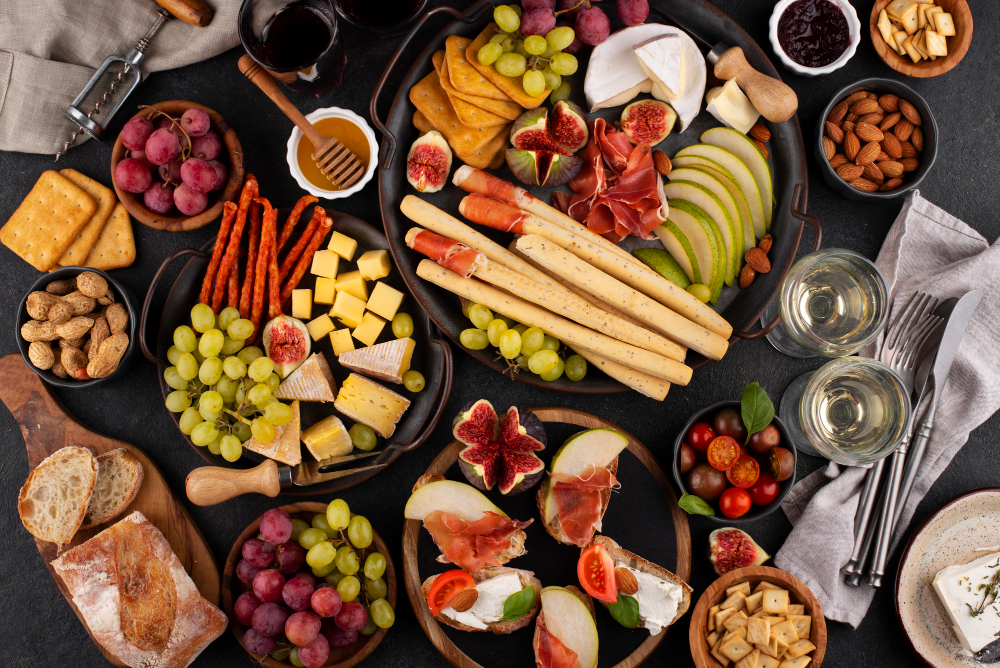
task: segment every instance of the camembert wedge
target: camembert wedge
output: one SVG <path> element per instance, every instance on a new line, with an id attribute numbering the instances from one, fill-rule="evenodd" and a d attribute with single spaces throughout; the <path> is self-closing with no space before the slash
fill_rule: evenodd
<path id="1" fill-rule="evenodd" d="M 334 405 L 335 409 L 345 416 L 370 427 L 385 439 L 391 437 L 397 424 L 411 403 L 404 397 L 356 373 L 351 373 L 341 387 Z"/>
<path id="2" fill-rule="evenodd" d="M 401 385 L 403 375 L 410 367 L 412 355 L 415 347 L 415 341 L 411 338 L 402 338 L 343 353 L 338 358 L 339 364 L 346 368 L 376 379 Z"/>
<path id="3" fill-rule="evenodd" d="M 244 447 L 252 451 L 285 464 L 292 466 L 298 465 L 301 461 L 300 432 L 300 409 L 298 401 L 294 401 L 289 405 L 293 414 L 293 419 L 284 425 L 274 426 L 274 437 L 269 443 L 263 443 L 253 437 L 244 443 Z"/>
<path id="4" fill-rule="evenodd" d="M 314 353 L 280 384 L 274 395 L 278 399 L 321 402 L 331 402 L 335 401 L 336 384 L 325 356 L 321 353 Z"/>

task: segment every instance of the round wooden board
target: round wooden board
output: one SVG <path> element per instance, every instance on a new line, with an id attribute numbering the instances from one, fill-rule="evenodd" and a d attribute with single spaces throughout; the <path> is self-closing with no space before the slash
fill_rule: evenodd
<path id="1" fill-rule="evenodd" d="M 905 75 L 920 78 L 931 78 L 945 73 L 956 67 L 964 57 L 970 47 L 973 31 L 973 21 L 970 8 L 966 0 L 934 0 L 936 4 L 952 15 L 955 28 L 956 35 L 946 38 L 949 55 L 932 60 L 922 60 L 915 63 L 908 57 L 900 55 L 885 42 L 877 26 L 880 12 L 888 5 L 891 0 L 876 0 L 872 8 L 870 19 L 870 32 L 873 45 L 880 58 L 891 68 Z"/>
<path id="2" fill-rule="evenodd" d="M 685 581 L 689 581 L 691 570 L 691 542 L 687 516 L 678 506 L 675 492 L 652 452 L 628 432 L 594 415 L 569 408 L 542 407 L 529 409 L 545 424 L 560 423 L 584 428 L 610 428 L 621 432 L 628 440 L 627 449 L 651 475 L 667 503 L 676 539 L 676 562 L 672 564 L 661 563 Z M 402 544 L 404 577 L 407 593 L 418 620 L 425 633 L 441 654 L 456 668 L 484 668 L 471 658 L 446 634 L 445 629 L 429 612 L 421 591 L 422 578 L 420 573 L 417 552 L 422 523 L 415 520 L 406 520 Z M 641 629 L 631 631 L 614 625 L 623 632 L 648 634 L 641 644 L 623 660 L 615 664 L 613 668 L 632 668 L 641 664 L 653 653 L 665 637 L 666 631 L 654 636 Z M 434 460 L 424 473 L 446 475 L 455 463 L 463 444 L 454 440 Z M 528 542 L 528 555 L 511 563 L 511 567 L 532 569 L 531 551 L 540 551 L 537 543 Z M 628 495 L 628 478 L 622 480 L 622 488 L 613 495 L 609 509 L 622 504 L 621 495 Z M 460 637 L 487 636 L 501 649 L 508 642 L 507 638 L 455 631 Z M 540 454 L 546 460 L 563 443 L 550 441 Z M 642 553 L 639 545 L 623 544 L 624 549 L 634 548 L 635 553 L 656 563 L 655 555 Z M 574 567 L 571 572 L 567 572 L 563 582 L 546 584 L 578 584 Z M 537 488 L 532 488 L 516 498 L 529 497 L 533 507 Z M 613 530 L 605 535 L 620 540 L 605 516 L 605 530 Z M 599 624 L 610 619 L 610 615 L 598 612 Z M 560 548 L 552 538 L 546 535 L 534 540 L 545 540 Z M 560 546 L 565 550 L 578 554 L 574 546 Z M 534 625 L 530 625 L 520 633 L 533 633 Z M 620 460 L 619 477 L 623 474 Z M 459 472 L 457 479 L 465 481 Z M 512 516 L 524 520 L 515 512 Z"/>
<path id="3" fill-rule="evenodd" d="M 235 576 L 235 568 L 242 557 L 241 552 L 243 543 L 258 534 L 260 521 L 260 516 L 248 526 L 235 541 L 227 559 L 222 576 L 222 604 L 230 621 L 228 625 L 245 651 L 246 647 L 243 638 L 246 628 L 237 621 L 234 614 L 234 585 L 240 594 L 245 590 L 241 582 Z M 330 648 L 330 657 L 323 668 L 349 668 L 359 663 L 370 655 L 386 635 L 388 629 L 380 629 L 370 636 L 359 635 L 359 641 L 346 648 Z M 395 569 L 388 548 L 378 533 L 373 531 L 373 547 L 386 557 L 386 569 L 384 575 L 387 586 L 386 599 L 395 611 L 397 606 L 397 587 Z M 318 502 L 299 502 L 278 507 L 294 518 L 297 514 L 326 513 L 327 504 Z M 290 661 L 278 661 L 268 656 L 260 656 L 249 653 L 255 662 L 271 668 L 294 668 Z"/>
<path id="4" fill-rule="evenodd" d="M 715 580 L 702 594 L 692 612 L 689 627 L 689 642 L 693 661 L 697 668 L 724 668 L 709 652 L 706 629 L 707 615 L 710 607 L 719 603 L 724 599 L 726 589 L 740 582 L 748 580 L 752 582 L 767 581 L 790 591 L 790 602 L 804 604 L 806 613 L 812 617 L 810 641 L 817 647 L 811 654 L 812 660 L 809 664 L 811 668 L 820 668 L 824 658 L 827 642 L 827 629 L 821 605 L 806 585 L 790 574 L 777 568 L 760 566 L 752 566 L 731 571 Z"/>

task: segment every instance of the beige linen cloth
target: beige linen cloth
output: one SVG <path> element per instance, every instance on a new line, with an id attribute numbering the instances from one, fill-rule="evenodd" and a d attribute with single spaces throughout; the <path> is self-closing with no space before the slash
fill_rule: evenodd
<path id="1" fill-rule="evenodd" d="M 55 154 L 76 128 L 62 113 L 108 55 L 127 53 L 152 25 L 160 6 L 152 0 L 0 0 L 0 150 Z M 207 0 L 215 12 L 211 23 L 202 29 L 171 17 L 153 39 L 140 68 L 145 74 L 186 65 L 212 57 L 237 45 L 237 16 L 240 0 Z M 126 103 L 115 120 L 132 116 L 135 107 Z"/>
<path id="2" fill-rule="evenodd" d="M 893 550 L 907 532 L 917 506 L 974 430 L 1000 408 L 1000 333 L 996 324 L 1000 318 L 1000 239 L 991 245 L 971 227 L 921 197 L 917 190 L 909 194 L 875 262 L 897 304 L 919 289 L 941 298 L 957 297 L 974 288 L 984 292 L 957 353 L 936 412 L 933 435 L 893 539 Z M 864 468 L 844 467 L 832 462 L 795 485 L 781 506 L 794 527 L 774 561 L 777 566 L 801 579 L 817 596 L 827 617 L 858 627 L 866 614 L 875 593 L 864 578 L 859 588 L 846 585 L 841 569 L 849 559 L 854 545 L 854 520 L 865 472 Z M 884 579 L 883 589 L 891 590 L 895 575 L 889 572 Z"/>

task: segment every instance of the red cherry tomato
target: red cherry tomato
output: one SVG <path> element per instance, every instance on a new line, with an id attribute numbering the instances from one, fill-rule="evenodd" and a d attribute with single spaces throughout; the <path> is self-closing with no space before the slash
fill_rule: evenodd
<path id="1" fill-rule="evenodd" d="M 679 458 L 680 471 L 682 474 L 687 472 L 692 469 L 696 462 L 696 454 L 693 448 L 688 443 L 682 443 L 679 454 Z"/>
<path id="2" fill-rule="evenodd" d="M 719 436 L 712 440 L 708 447 L 707 456 L 709 464 L 718 470 L 723 471 L 727 471 L 737 460 L 741 455 L 741 449 L 736 440 L 728 436 Z"/>
<path id="3" fill-rule="evenodd" d="M 583 550 L 579 559 L 577 569 L 579 582 L 586 592 L 596 599 L 614 604 L 617 600 L 617 587 L 614 562 L 607 550 L 601 544 L 595 544 Z"/>
<path id="4" fill-rule="evenodd" d="M 760 472 L 760 467 L 756 459 L 748 455 L 741 455 L 731 467 L 726 472 L 727 477 L 731 484 L 739 488 L 745 489 L 750 487 L 757 482 Z"/>
<path id="5" fill-rule="evenodd" d="M 770 504 L 777 497 L 779 490 L 779 486 L 772 475 L 767 472 L 761 472 L 757 481 L 751 486 L 747 490 L 754 505 L 763 506 Z"/>
<path id="6" fill-rule="evenodd" d="M 735 487 L 731 487 L 724 491 L 719 502 L 720 510 L 724 516 L 731 519 L 735 519 L 740 517 L 747 513 L 752 505 L 751 496 L 746 490 Z"/>
<path id="7" fill-rule="evenodd" d="M 716 434 L 713 428 L 709 424 L 702 422 L 698 422 L 693 425 L 688 433 L 688 442 L 697 452 L 706 452 L 711 441 L 716 438 Z"/>
<path id="8" fill-rule="evenodd" d="M 461 591 L 475 588 L 476 584 L 471 575 L 461 569 L 453 569 L 440 574 L 431 585 L 427 596 L 428 606 L 431 614 L 436 616 L 442 609 L 447 608 L 452 599 Z"/>
<path id="9" fill-rule="evenodd" d="M 769 457 L 769 465 L 772 473 L 777 481 L 782 482 L 792 477 L 795 472 L 795 458 L 791 451 L 783 447 L 779 446 L 771 449 Z"/>

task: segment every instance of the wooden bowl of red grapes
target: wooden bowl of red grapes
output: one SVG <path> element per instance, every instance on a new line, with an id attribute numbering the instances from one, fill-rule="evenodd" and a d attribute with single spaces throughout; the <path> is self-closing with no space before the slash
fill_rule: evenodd
<path id="1" fill-rule="evenodd" d="M 141 107 L 139 112 L 122 127 L 112 151 L 111 166 L 113 184 L 119 199 L 132 216 L 147 226 L 167 231 L 185 231 L 197 229 L 219 218 L 224 202 L 234 200 L 242 184 L 244 171 L 242 149 L 234 131 L 218 113 L 194 102 L 174 100 Z"/>
<path id="2" fill-rule="evenodd" d="M 337 498 L 328 504 L 309 502 L 291 504 L 268 510 L 244 531 L 233 546 L 223 572 L 223 604 L 239 642 L 260 663 L 271 668 L 345 668 L 356 665 L 376 648 L 395 621 L 396 573 L 386 546 L 365 517 L 351 513 L 346 501 Z"/>
<path id="3" fill-rule="evenodd" d="M 682 492 L 679 505 L 690 514 L 704 515 L 722 523 L 738 525 L 756 520 L 776 510 L 795 481 L 796 451 L 765 393 L 757 396 L 749 411 L 746 392 L 743 401 L 721 401 L 699 412 L 690 419 L 676 439 L 673 466 L 674 478 Z M 762 391 L 756 383 L 747 388 L 756 387 L 755 392 Z"/>

